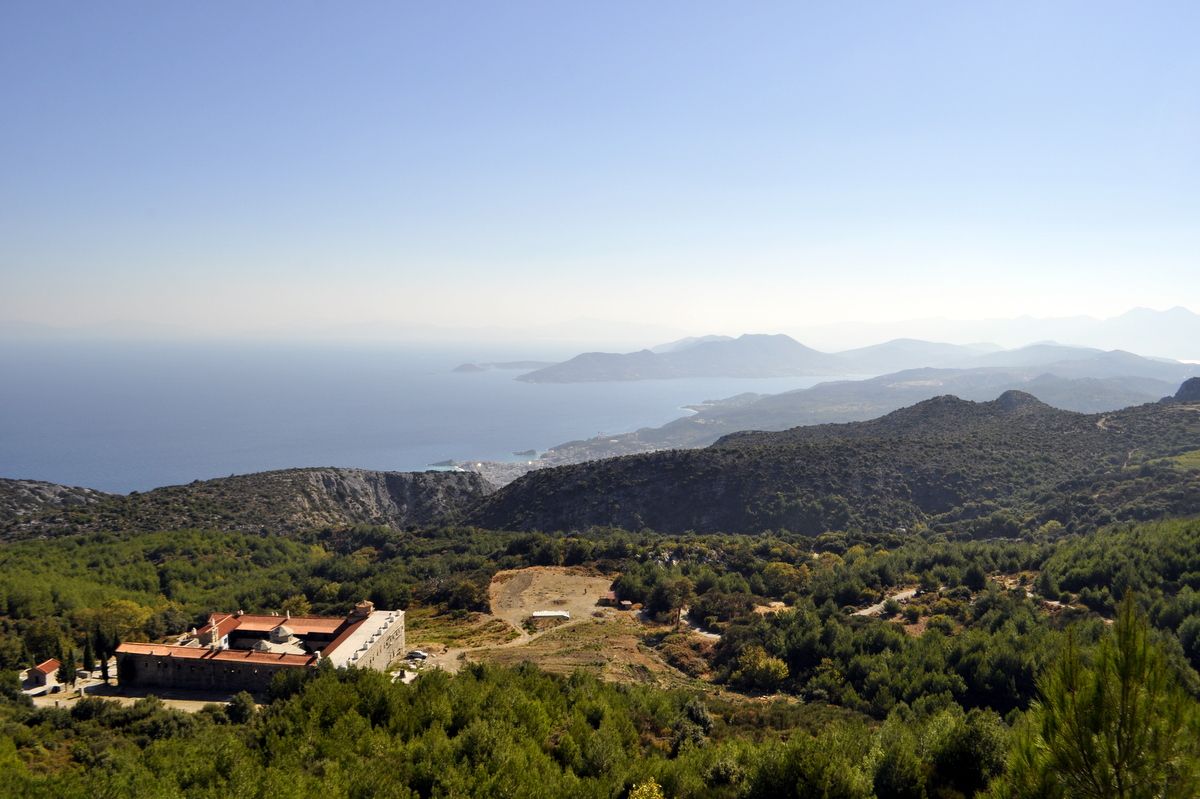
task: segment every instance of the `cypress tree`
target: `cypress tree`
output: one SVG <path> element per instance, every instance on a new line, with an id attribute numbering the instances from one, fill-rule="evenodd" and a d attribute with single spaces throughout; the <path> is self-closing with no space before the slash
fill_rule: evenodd
<path id="1" fill-rule="evenodd" d="M 93 647 L 97 657 L 102 662 L 107 659 L 110 654 L 106 638 L 98 626 L 93 629 L 91 636 L 93 643 Z"/>
<path id="2" fill-rule="evenodd" d="M 93 652 L 92 643 L 89 637 L 85 637 L 82 658 L 82 666 L 84 670 L 90 672 L 95 669 L 95 660 Z"/>
<path id="3" fill-rule="evenodd" d="M 75 681 L 75 658 L 73 649 L 69 649 L 64 657 L 60 659 L 60 666 L 56 676 L 57 679 L 60 684 L 74 685 Z"/>

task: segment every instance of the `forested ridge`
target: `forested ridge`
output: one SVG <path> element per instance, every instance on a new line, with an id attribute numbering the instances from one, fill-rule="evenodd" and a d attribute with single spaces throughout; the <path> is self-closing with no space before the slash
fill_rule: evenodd
<path id="1" fill-rule="evenodd" d="M 1053 523 L 1025 540 L 953 541 L 940 534 L 677 535 L 597 529 L 573 536 L 439 528 L 406 532 L 363 526 L 293 538 L 221 531 L 91 534 L 7 545 L 0 553 L 0 668 L 9 669 L 95 641 L 162 636 L 200 620 L 215 607 L 335 613 L 363 594 L 391 605 L 434 607 L 450 615 L 486 606 L 486 583 L 499 568 L 560 564 L 586 565 L 615 574 L 618 594 L 645 603 L 647 614 L 668 618 L 683 604 L 722 639 L 711 646 L 682 633 L 647 632 L 644 644 L 685 674 L 697 675 L 693 690 L 665 691 L 650 686 L 606 685 L 582 673 L 570 678 L 479 666 L 454 677 L 428 673 L 411 686 L 390 685 L 381 674 L 329 673 L 305 684 L 281 683 L 261 712 L 244 702 L 190 716 L 146 700 L 128 709 L 89 699 L 69 709 L 27 709 L 11 692 L 0 715 L 0 758 L 19 779 L 0 788 L 21 796 L 202 796 L 229 791 L 300 796 L 313 789 L 335 796 L 622 796 L 653 781 L 669 796 L 972 796 L 1012 789 L 1013 759 L 1033 727 L 1046 677 L 1072 651 L 1101 652 L 1123 599 L 1133 608 L 1191 725 L 1200 674 L 1200 521 L 1117 525 L 1085 536 L 1067 535 Z M 904 606 L 889 601 L 878 617 L 848 615 L 911 584 L 923 590 Z M 768 615 L 753 610 L 772 600 L 786 606 Z"/>
<path id="2" fill-rule="evenodd" d="M 816 535 L 825 530 L 874 531 L 920 525 L 982 537 L 1013 535 L 1053 520 L 1073 531 L 1086 531 L 1114 521 L 1200 513 L 1200 473 L 1189 453 L 1200 452 L 1200 405 L 1170 402 L 1154 403 L 1105 414 L 1080 414 L 1054 409 L 1021 392 L 1010 392 L 983 404 L 942 396 L 867 422 L 799 427 L 777 433 L 734 433 L 706 448 L 637 455 L 534 472 L 484 499 L 466 518 L 486 527 L 551 530 L 582 529 L 597 524 L 675 532 L 755 532 L 784 529 Z"/>

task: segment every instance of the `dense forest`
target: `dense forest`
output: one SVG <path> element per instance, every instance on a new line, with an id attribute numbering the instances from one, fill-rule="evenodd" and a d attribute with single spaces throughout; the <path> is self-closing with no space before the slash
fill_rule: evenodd
<path id="1" fill-rule="evenodd" d="M 350 796 L 622 796 L 659 787 L 665 796 L 858 796 L 1089 795 L 1038 793 L 1012 783 L 1041 768 L 1029 753 L 1047 712 L 1047 693 L 1072 657 L 1086 671 L 1113 647 L 1121 602 L 1153 658 L 1157 687 L 1183 715 L 1160 723 L 1192 725 L 1200 677 L 1200 521 L 1115 525 L 1085 536 L 1067 535 L 1054 523 L 1021 540 L 959 541 L 930 530 L 915 533 L 733 536 L 673 535 L 600 529 L 567 536 L 436 527 L 415 532 L 360 525 L 290 537 L 215 531 L 89 534 L 10 544 L 0 550 L 0 668 L 7 669 L 0 758 L 20 779 L 0 789 L 21 796 L 276 794 Z M 148 699 L 125 709 L 93 698 L 66 709 L 30 709 L 14 694 L 12 673 L 35 660 L 103 641 L 162 637 L 194 623 L 214 608 L 340 612 L 356 597 L 368 596 L 388 606 L 433 607 L 448 615 L 487 607 L 486 584 L 498 569 L 569 563 L 619 575 L 613 586 L 621 596 L 643 603 L 647 614 L 668 620 L 684 606 L 721 640 L 702 647 L 688 634 L 647 628 L 645 643 L 679 671 L 696 677 L 694 691 L 605 684 L 584 673 L 555 678 L 530 667 L 473 666 L 455 677 L 430 672 L 410 686 L 392 685 L 380 674 L 333 672 L 278 684 L 259 711 L 249 699 L 189 716 Z M 888 601 L 878 617 L 850 614 L 911 584 L 921 591 L 904 605 Z M 771 600 L 785 605 L 778 613 L 754 612 Z M 1189 786 L 1189 774 L 1171 772 L 1170 779 Z M 1171 761 L 1193 764 L 1194 751 Z"/>
<path id="2" fill-rule="evenodd" d="M 1200 788 L 1197 702 L 1183 690 L 1130 602 L 1112 629 L 1082 655 L 1071 641 L 1039 681 L 1042 700 L 1008 726 L 996 711 L 964 708 L 933 693 L 911 705 L 898 705 L 881 724 L 817 703 L 741 703 L 637 686 L 612 686 L 579 672 L 567 678 L 546 676 L 531 665 L 505 670 L 475 665 L 453 678 L 435 671 L 410 686 L 393 684 L 382 673 L 356 670 L 295 672 L 273 684 L 269 703 L 259 709 L 247 694 L 192 715 L 166 708 L 152 696 L 125 708 L 100 699 L 79 700 L 70 708 L 29 708 L 6 682 L 0 702 L 0 795 L 31 797 L 159 796 L 342 797 L 508 796 L 517 797 L 746 797 L 1097 796 L 1192 796 Z M 1105 757 L 1131 724 L 1154 744 L 1114 762 Z M 1086 785 L 1124 781 L 1145 789 L 1117 792 L 1088 791 Z M 1064 721 L 1084 728 L 1063 734 Z"/>

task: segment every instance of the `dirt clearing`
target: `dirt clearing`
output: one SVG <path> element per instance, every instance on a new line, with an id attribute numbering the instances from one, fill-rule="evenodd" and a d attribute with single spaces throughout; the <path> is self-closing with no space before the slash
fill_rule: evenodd
<path id="1" fill-rule="evenodd" d="M 665 688 L 704 686 L 666 664 L 658 653 L 644 643 L 646 629 L 627 613 L 601 619 L 589 618 L 584 621 L 550 631 L 521 646 L 500 647 L 468 653 L 470 659 L 512 667 L 528 660 L 549 673 L 568 675 L 578 669 L 589 670 L 606 681 L 649 684 Z"/>
<path id="2" fill-rule="evenodd" d="M 492 615 L 503 620 L 524 633 L 523 623 L 536 611 L 568 611 L 573 622 L 592 617 L 593 612 L 610 612 L 596 604 L 609 590 L 613 578 L 581 570 L 564 567 L 533 567 L 524 569 L 500 572 L 495 575 L 489 589 Z"/>
<path id="3" fill-rule="evenodd" d="M 534 567 L 497 573 L 488 589 L 492 614 L 472 614 L 470 631 L 437 630 L 441 643 L 427 648 L 431 656 L 425 666 L 458 672 L 466 662 L 484 662 L 511 666 L 528 661 L 551 673 L 566 674 L 582 668 L 610 681 L 653 684 L 665 687 L 706 686 L 666 663 L 657 651 L 647 643 L 648 635 L 663 635 L 669 628 L 649 627 L 632 614 L 596 604 L 608 593 L 613 577 L 567 567 Z M 570 620 L 544 622 L 555 626 L 543 629 L 527 624 L 535 611 L 567 611 Z M 502 642 L 495 640 L 495 628 L 501 625 L 511 638 Z M 422 620 L 430 633 L 437 629 L 432 620 Z M 494 643 L 479 635 L 479 631 L 487 631 Z"/>

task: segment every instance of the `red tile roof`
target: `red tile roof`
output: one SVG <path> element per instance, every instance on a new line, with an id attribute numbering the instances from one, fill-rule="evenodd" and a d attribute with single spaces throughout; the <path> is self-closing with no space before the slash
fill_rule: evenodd
<path id="1" fill-rule="evenodd" d="M 210 618 L 210 622 L 197 631 L 198 634 L 203 634 L 209 632 L 214 626 L 211 620 L 216 619 L 217 639 L 222 638 L 238 627 L 239 623 L 239 618 L 231 614 L 213 614 Z"/>
<path id="2" fill-rule="evenodd" d="M 269 632 L 283 623 L 297 635 L 322 634 L 335 635 L 348 620 L 342 617 L 255 615 L 214 614 L 211 618 L 217 618 L 218 639 L 235 630 L 242 630 L 248 632 Z M 198 634 L 205 634 L 213 627 L 211 622 L 196 630 Z"/>
<path id="3" fill-rule="evenodd" d="M 280 664 L 302 666 L 307 665 L 316 661 L 316 656 L 285 653 L 277 653 L 259 652 L 247 650 L 221 650 L 213 654 L 212 660 L 233 661 L 242 661 L 269 664 Z"/>
<path id="4" fill-rule="evenodd" d="M 343 642 L 354 633 L 354 631 L 367 620 L 363 618 L 354 621 L 348 624 L 330 644 L 323 649 L 322 653 L 325 657 L 329 658 Z"/>
<path id="5" fill-rule="evenodd" d="M 245 650 L 213 650 L 206 648 L 144 643 L 126 643 L 118 645 L 117 654 L 147 655 L 177 659 L 230 661 L 281 664 L 303 666 L 315 662 L 316 658 L 312 655 L 270 653 Z"/>
<path id="6" fill-rule="evenodd" d="M 57 671 L 62 665 L 59 660 L 52 658 L 34 666 L 33 670 L 48 675 Z"/>
<path id="7" fill-rule="evenodd" d="M 118 654 L 133 654 L 190 659 L 202 659 L 215 651 L 202 647 L 192 647 L 161 644 L 124 642 L 120 644 L 116 650 Z"/>
<path id="8" fill-rule="evenodd" d="M 295 616 L 290 617 L 265 615 L 244 615 L 237 618 L 238 624 L 237 629 L 252 632 L 268 632 L 281 624 L 285 625 L 297 635 L 318 634 L 334 634 L 347 620 L 343 617 Z"/>
<path id="9" fill-rule="evenodd" d="M 215 632 L 218 641 L 236 630 L 250 633 L 266 633 L 284 624 L 297 636 L 320 635 L 331 636 L 335 639 L 322 651 L 326 657 L 350 637 L 368 617 L 371 607 L 369 603 L 359 603 L 354 610 L 366 609 L 368 616 L 356 616 L 353 612 L 349 617 L 292 616 L 215 613 L 209 616 L 209 622 L 196 631 L 198 636 Z M 316 662 L 316 655 L 285 653 L 275 653 L 236 649 L 213 650 L 206 647 L 126 642 L 117 647 L 118 653 L 187 659 L 200 659 L 305 665 Z"/>

